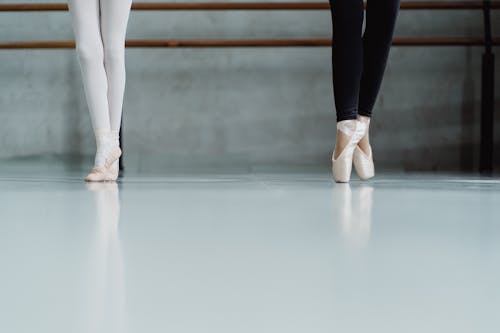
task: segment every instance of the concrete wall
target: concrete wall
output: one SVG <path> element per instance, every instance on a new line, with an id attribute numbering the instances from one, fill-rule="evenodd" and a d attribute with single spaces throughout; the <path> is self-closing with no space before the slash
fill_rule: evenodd
<path id="1" fill-rule="evenodd" d="M 188 162 L 207 163 L 275 164 L 279 163 L 328 165 L 335 135 L 330 53 L 329 48 L 264 48 L 260 49 L 127 49 L 128 79 L 124 110 L 125 161 L 131 169 L 151 170 Z M 392 49 L 387 73 L 376 108 L 371 132 L 378 166 L 408 170 L 474 170 L 477 166 L 479 130 L 481 47 L 408 47 Z M 71 155 L 76 162 L 88 161 L 94 146 L 77 60 L 73 50 L 2 50 L 0 54 L 0 159 L 30 156 Z M 331 33 L 329 11 L 305 12 L 133 12 L 127 38 L 187 38 L 328 37 Z M 482 15 L 480 11 L 449 12 L 405 11 L 400 14 L 396 36 L 482 36 Z M 72 39 L 69 13 L 48 13 L 0 13 L 0 41 L 27 40 Z M 496 163 L 500 165 L 500 106 L 497 93 L 496 110 Z M 500 36 L 500 11 L 494 14 L 494 34 Z M 5 3 L 28 2 L 24 0 L 0 0 Z M 497 64 L 496 78 L 499 85 L 500 64 Z"/>

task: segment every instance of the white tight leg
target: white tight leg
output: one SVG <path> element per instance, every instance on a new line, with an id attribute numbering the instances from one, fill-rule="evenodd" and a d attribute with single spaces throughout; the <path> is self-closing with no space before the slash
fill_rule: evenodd
<path id="1" fill-rule="evenodd" d="M 73 26 L 81 68 L 86 96 L 94 131 L 98 140 L 98 154 L 99 152 L 99 141 L 110 141 L 108 140 L 99 140 L 99 136 L 103 133 L 114 133 L 110 135 L 116 140 L 121 124 L 121 118 L 125 85 L 125 36 L 132 0 L 69 0 L 69 6 L 73 21 Z M 96 165 L 99 164 L 96 157 Z"/>

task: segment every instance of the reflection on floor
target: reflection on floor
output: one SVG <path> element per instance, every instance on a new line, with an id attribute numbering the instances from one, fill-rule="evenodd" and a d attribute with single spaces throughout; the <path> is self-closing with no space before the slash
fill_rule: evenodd
<path id="1" fill-rule="evenodd" d="M 333 184 L 330 174 L 319 172 L 288 172 L 150 177 L 126 176 L 117 184 L 83 184 L 80 173 L 43 170 L 36 175 L 27 174 L 23 168 L 12 168 L 0 174 L 0 306 L 0 332 L 274 332 L 497 332 L 500 327 L 500 180 L 473 177 L 385 174 L 370 182 L 354 181 L 350 184 Z"/>

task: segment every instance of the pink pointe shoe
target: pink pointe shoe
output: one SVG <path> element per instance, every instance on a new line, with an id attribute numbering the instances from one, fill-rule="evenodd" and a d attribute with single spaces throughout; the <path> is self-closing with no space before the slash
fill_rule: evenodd
<path id="1" fill-rule="evenodd" d="M 371 147 L 369 147 L 369 153 L 367 154 L 358 146 L 354 149 L 353 162 L 356 172 L 361 180 L 366 180 L 372 178 L 375 174 L 373 158 L 372 151 Z"/>
<path id="2" fill-rule="evenodd" d="M 374 177 L 375 173 L 372 150 L 371 145 L 368 145 L 368 154 L 364 151 L 357 145 L 354 151 L 353 158 L 353 162 L 356 172 L 361 180 L 366 180 Z M 368 133 L 368 130 L 370 122 L 370 118 L 366 118 L 359 120 L 366 124 L 367 129 L 366 133 Z"/>
<path id="3" fill-rule="evenodd" d="M 365 123 L 359 120 L 345 120 L 337 123 L 337 130 L 350 137 L 350 140 L 338 157 L 335 159 L 335 150 L 332 156 L 332 169 L 335 181 L 338 183 L 349 183 L 352 169 L 354 151 L 360 141 L 366 133 L 367 127 Z"/>

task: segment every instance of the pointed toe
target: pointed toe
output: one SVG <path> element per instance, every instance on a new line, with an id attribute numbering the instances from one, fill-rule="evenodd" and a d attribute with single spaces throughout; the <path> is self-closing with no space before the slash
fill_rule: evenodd
<path id="1" fill-rule="evenodd" d="M 332 172 L 336 183 L 349 183 L 351 174 L 353 162 L 353 157 L 354 151 L 360 141 L 365 134 L 367 129 L 366 125 L 362 122 L 357 120 L 345 120 L 347 121 L 342 121 L 337 124 L 337 129 L 350 136 L 350 140 L 339 155 L 335 159 L 335 150 L 332 156 Z"/>
<path id="2" fill-rule="evenodd" d="M 361 180 L 367 180 L 375 176 L 375 171 L 372 151 L 370 146 L 368 155 L 358 146 L 354 149 L 353 158 L 353 162 L 356 172 Z"/>

